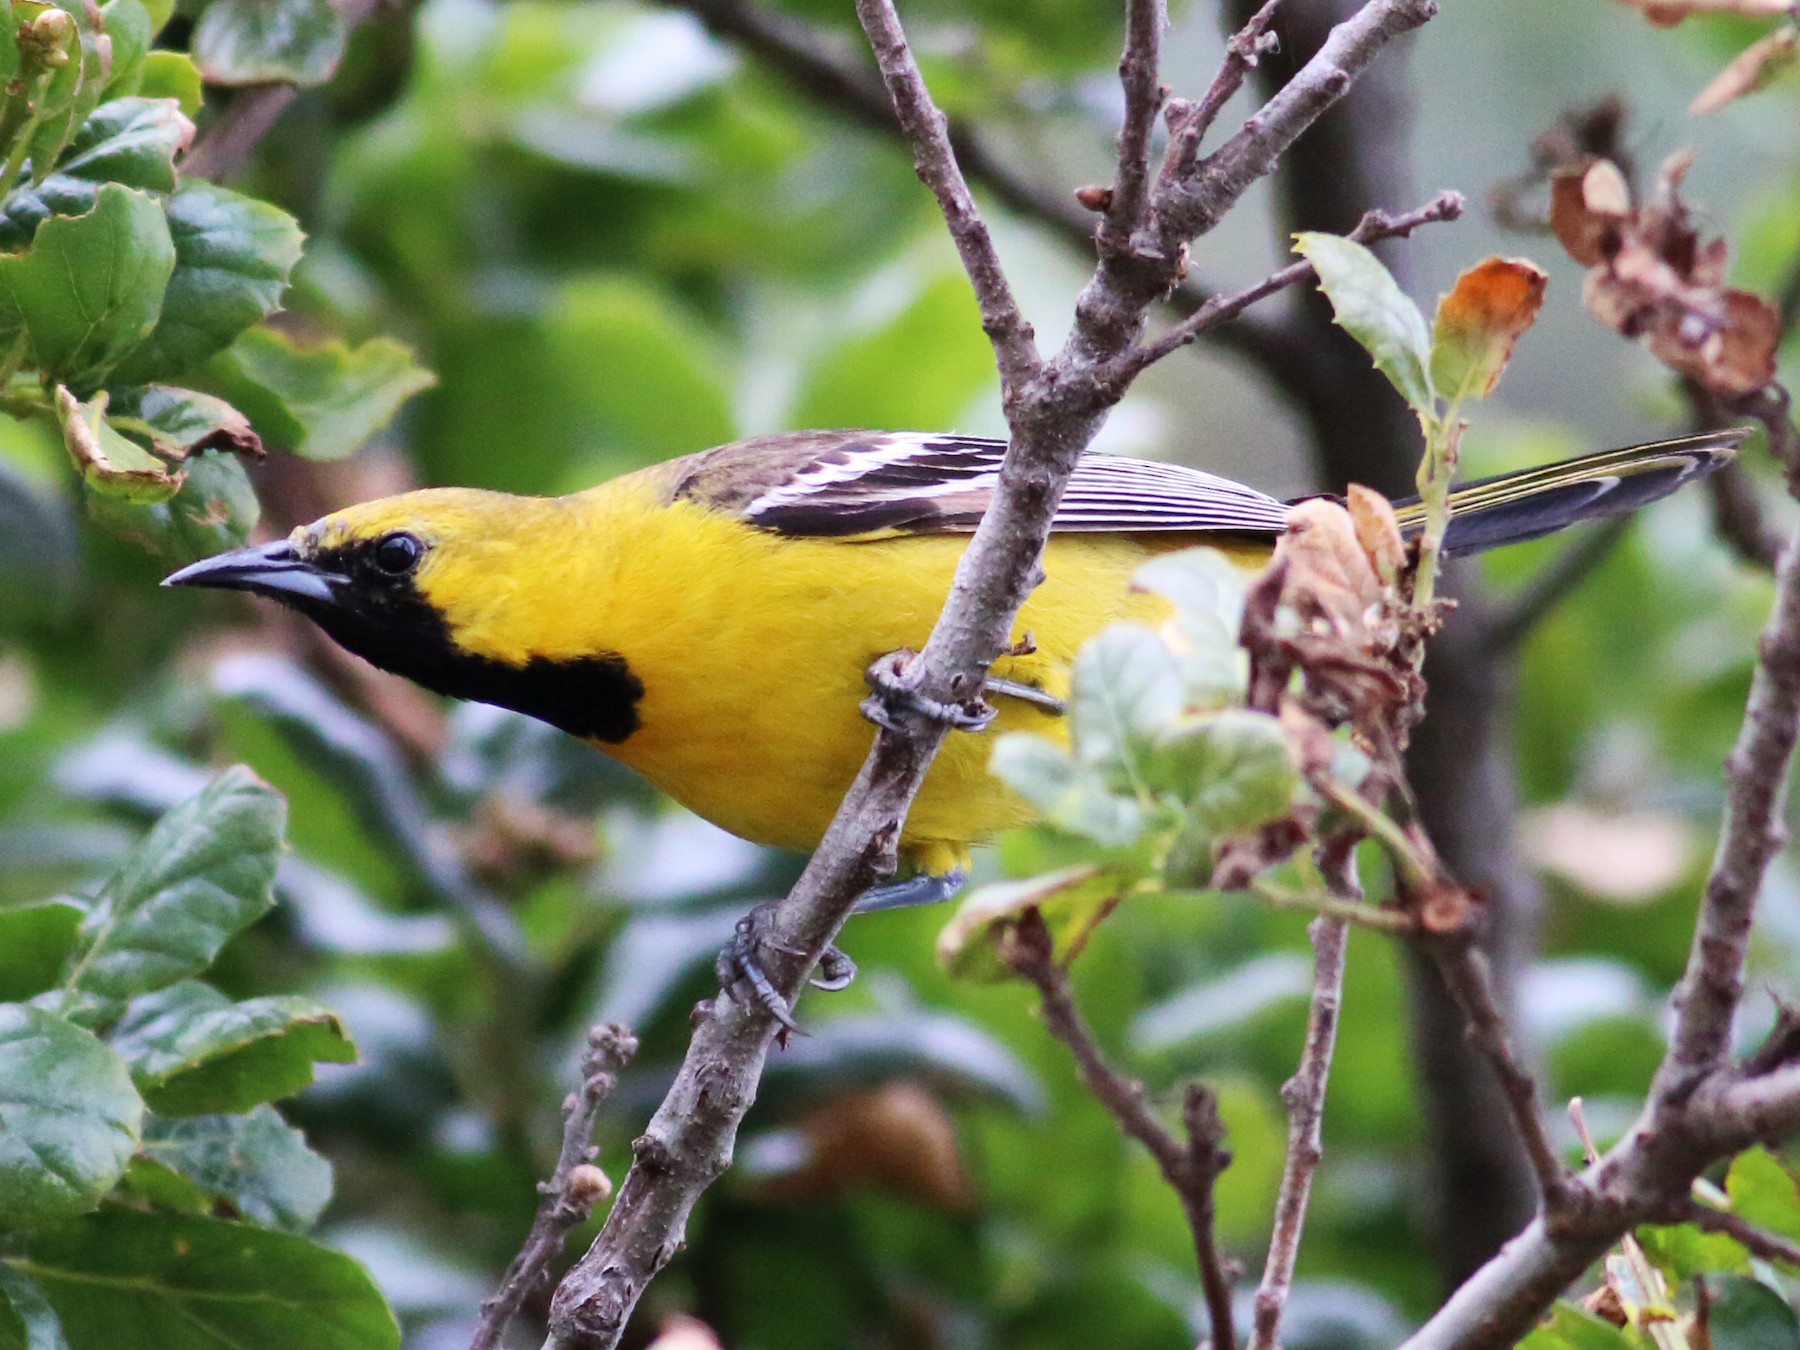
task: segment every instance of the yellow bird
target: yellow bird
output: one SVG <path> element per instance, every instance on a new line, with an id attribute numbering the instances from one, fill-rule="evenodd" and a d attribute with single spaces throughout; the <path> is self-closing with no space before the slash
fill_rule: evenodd
<path id="1" fill-rule="evenodd" d="M 815 847 L 865 756 L 873 733 L 859 712 L 867 667 L 886 652 L 923 645 L 945 600 L 955 566 L 995 487 L 1005 443 L 961 436 L 845 430 L 797 432 L 742 441 L 644 469 L 568 497 L 540 498 L 452 488 L 421 490 L 349 507 L 268 544 L 237 550 L 181 569 L 164 583 L 248 590 L 294 607 L 350 651 L 441 694 L 505 706 L 555 725 L 628 764 L 693 811 L 746 840 L 799 850 Z M 1047 577 L 1019 613 L 1015 635 L 1031 634 L 1035 650 L 995 661 L 987 690 L 999 712 L 990 729 L 1056 731 L 1072 659 L 1085 641 L 1114 619 L 1155 617 L 1163 602 L 1127 588 L 1134 569 L 1154 554 L 1205 542 L 1258 569 L 1284 528 L 1288 504 L 1199 469 L 1115 456 L 1088 456 L 1070 479 L 1043 562 Z M 1615 451 L 1469 485 L 1455 493 L 1447 549 L 1462 553 L 1539 535 L 1655 500 L 1727 461 L 1744 432 L 1726 431 Z M 917 876 L 870 892 L 862 908 L 946 898 L 962 883 L 971 844 L 1030 818 L 1030 808 L 986 772 L 992 735 L 962 735 L 945 743 L 908 817 L 899 850 Z M 1419 507 L 1402 504 L 1402 527 L 1419 528 Z"/>

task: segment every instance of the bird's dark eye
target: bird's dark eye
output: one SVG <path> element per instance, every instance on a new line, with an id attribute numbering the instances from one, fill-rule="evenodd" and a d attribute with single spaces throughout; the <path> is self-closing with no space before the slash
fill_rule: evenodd
<path id="1" fill-rule="evenodd" d="M 375 546 L 373 557 L 376 567 L 385 574 L 396 577 L 406 575 L 416 567 L 423 554 L 423 545 L 416 536 L 404 532 L 395 532 L 384 536 Z"/>

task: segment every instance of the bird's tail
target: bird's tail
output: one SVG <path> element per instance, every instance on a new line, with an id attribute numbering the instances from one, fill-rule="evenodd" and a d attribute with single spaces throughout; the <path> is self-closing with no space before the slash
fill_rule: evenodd
<path id="1" fill-rule="evenodd" d="M 1450 554 L 1465 554 L 1539 537 L 1581 522 L 1635 510 L 1704 477 L 1736 456 L 1736 447 L 1750 434 L 1747 428 L 1731 428 L 1670 440 L 1617 449 L 1468 483 L 1450 492 L 1451 517 L 1444 546 Z M 1418 498 L 1395 503 L 1399 525 L 1410 538 L 1424 527 L 1424 509 Z"/>

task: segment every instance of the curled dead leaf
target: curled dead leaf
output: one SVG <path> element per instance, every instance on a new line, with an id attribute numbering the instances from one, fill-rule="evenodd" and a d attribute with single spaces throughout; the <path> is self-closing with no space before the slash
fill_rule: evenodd
<path id="1" fill-rule="evenodd" d="M 1553 173 L 1551 181 L 1551 228 L 1571 258 L 1585 266 L 1596 266 L 1618 248 L 1617 234 L 1630 210 L 1630 191 L 1623 172 L 1609 159 L 1596 159 L 1588 163 Z"/>
<path id="2" fill-rule="evenodd" d="M 1724 286 L 1728 249 L 1722 237 L 1703 241 L 1678 190 L 1692 157 L 1679 154 L 1665 163 L 1652 199 L 1634 208 L 1621 194 L 1622 176 L 1604 171 L 1604 160 L 1586 167 L 1575 180 L 1560 175 L 1553 186 L 1553 224 L 1570 256 L 1590 267 L 1583 289 L 1584 302 L 1595 318 L 1626 336 L 1641 340 L 1664 364 L 1718 394 L 1733 397 L 1756 392 L 1774 379 L 1781 324 L 1777 309 L 1754 294 Z"/>
<path id="3" fill-rule="evenodd" d="M 1406 549 L 1392 505 L 1383 495 L 1360 484 L 1350 484 L 1346 494 L 1346 503 L 1357 540 L 1382 586 L 1393 585 L 1406 564 Z"/>
<path id="4" fill-rule="evenodd" d="M 1277 555 L 1289 562 L 1284 598 L 1308 623 L 1322 622 L 1341 635 L 1363 631 L 1370 610 L 1382 597 L 1382 583 L 1361 542 L 1349 510 L 1335 502 L 1320 497 L 1299 502 L 1289 510 L 1287 530 L 1277 544 Z"/>
<path id="5" fill-rule="evenodd" d="M 1726 65 L 1692 102 L 1689 110 L 1692 115 L 1703 116 L 1714 114 L 1738 99 L 1761 88 L 1782 70 L 1794 63 L 1800 31 L 1790 25 L 1781 28 L 1752 44 Z"/>

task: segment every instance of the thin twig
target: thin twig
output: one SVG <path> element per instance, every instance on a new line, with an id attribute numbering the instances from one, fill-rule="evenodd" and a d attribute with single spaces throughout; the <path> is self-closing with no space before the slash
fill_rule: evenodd
<path id="1" fill-rule="evenodd" d="M 783 75 L 792 86 L 824 107 L 872 131 L 904 141 L 889 98 L 879 78 L 830 44 L 826 36 L 791 16 L 742 0 L 659 0 L 663 4 L 695 15 L 714 35 L 738 45 Z M 953 118 L 949 124 L 950 140 L 966 177 L 1019 217 L 1040 224 L 1083 258 L 1091 256 L 1095 233 L 1095 218 L 1071 193 L 1034 182 L 991 153 L 974 128 Z M 1292 368 L 1293 350 L 1282 323 L 1241 314 L 1234 323 L 1207 330 L 1209 337 L 1248 358 L 1279 382 Z M 1216 289 L 1189 278 L 1168 296 L 1179 311 L 1192 312 Z"/>
<path id="2" fill-rule="evenodd" d="M 1127 39 L 1118 69 L 1125 102 L 1125 115 L 1119 139 L 1115 183 L 1098 237 L 1101 246 L 1118 251 L 1130 250 L 1132 236 L 1143 222 L 1148 199 L 1152 135 L 1167 92 L 1160 79 L 1160 44 L 1168 21 L 1165 0 L 1127 0 Z"/>
<path id="3" fill-rule="evenodd" d="M 1567 1206 L 1570 1175 L 1560 1159 L 1543 1114 L 1535 1081 L 1520 1060 L 1497 1002 L 1488 960 L 1466 933 L 1426 939 L 1427 947 L 1467 1022 L 1469 1036 L 1490 1063 L 1500 1083 L 1516 1131 L 1532 1167 L 1544 1209 L 1554 1214 Z"/>
<path id="4" fill-rule="evenodd" d="M 1800 1244 L 1752 1225 L 1737 1214 L 1712 1208 L 1697 1202 L 1690 1202 L 1681 1218 L 1707 1231 L 1729 1235 L 1758 1258 L 1800 1267 Z"/>
<path id="5" fill-rule="evenodd" d="M 1487 651 L 1496 656 L 1513 650 L 1593 573 L 1628 535 L 1633 517 L 1620 514 L 1596 526 L 1565 546 L 1551 561 L 1539 569 L 1500 610 L 1491 616 L 1482 633 Z"/>
<path id="6" fill-rule="evenodd" d="M 975 205 L 949 138 L 947 120 L 933 101 L 913 56 L 891 0 L 857 0 L 856 9 L 893 102 L 903 135 L 913 151 L 915 171 L 936 198 L 980 306 L 983 327 L 993 347 L 1002 383 L 1003 403 L 1010 403 L 1036 373 L 1040 362 L 1032 329 L 1017 305 L 986 226 Z"/>
<path id="7" fill-rule="evenodd" d="M 1706 479 L 1714 531 L 1742 561 L 1763 571 L 1772 571 L 1778 559 L 1782 536 L 1767 520 L 1755 482 L 1741 463 L 1733 462 L 1724 465 Z"/>
<path id="8" fill-rule="evenodd" d="M 1310 262 L 1300 261 L 1278 270 L 1252 286 L 1229 296 L 1215 295 L 1204 302 L 1198 309 L 1156 338 L 1133 348 L 1107 368 L 1104 378 L 1125 383 L 1145 369 L 1192 342 L 1202 334 L 1237 316 L 1247 307 L 1283 289 L 1312 280 L 1316 275 Z M 1395 217 L 1376 209 L 1365 214 L 1348 237 L 1364 244 L 1408 235 L 1422 225 L 1459 219 L 1465 208 L 1465 200 L 1460 193 L 1446 191 L 1423 206 Z"/>
<path id="9" fill-rule="evenodd" d="M 582 1084 L 563 1103 L 565 1122 L 559 1157 L 549 1180 L 538 1187 L 543 1197 L 527 1239 L 509 1266 L 497 1292 L 482 1304 L 482 1317 L 470 1350 L 497 1350 L 523 1304 L 542 1283 L 549 1266 L 562 1249 L 569 1233 L 591 1215 L 596 1205 L 611 1195 L 612 1184 L 592 1161 L 598 1151 L 592 1139 L 600 1108 L 615 1086 L 617 1076 L 637 1053 L 638 1041 L 625 1027 L 611 1024 L 592 1028 L 581 1066 Z"/>
<path id="10" fill-rule="evenodd" d="M 1232 1312 L 1232 1288 L 1218 1252 L 1214 1230 L 1213 1185 L 1231 1160 L 1214 1093 L 1202 1084 L 1189 1085 L 1184 1099 L 1185 1145 L 1158 1117 L 1147 1101 L 1142 1085 L 1123 1076 L 1108 1061 L 1074 1002 L 1066 969 L 1055 960 L 1053 939 L 1039 911 L 1032 908 L 1005 930 L 1000 952 L 1012 969 L 1040 990 L 1045 1028 L 1071 1051 L 1086 1087 L 1116 1120 L 1122 1132 L 1142 1145 L 1154 1158 L 1166 1182 L 1176 1191 L 1190 1224 L 1215 1350 L 1232 1350 L 1236 1343 Z"/>
<path id="11" fill-rule="evenodd" d="M 1313 1178 L 1323 1156 L 1322 1128 L 1325 1097 L 1340 1016 L 1349 928 L 1345 919 L 1320 916 L 1307 927 L 1314 951 L 1314 983 L 1305 1038 L 1296 1072 L 1280 1090 L 1288 1116 L 1288 1148 L 1273 1217 L 1273 1228 L 1262 1281 L 1255 1296 L 1250 1350 L 1277 1350 L 1279 1328 L 1296 1267 Z M 1326 860 L 1325 869 L 1333 896 L 1352 904 L 1362 904 L 1362 890 L 1355 868 L 1354 837 L 1338 843 L 1337 856 Z"/>
<path id="12" fill-rule="evenodd" d="M 1755 904 L 1766 869 L 1785 838 L 1784 811 L 1787 778 L 1800 726 L 1800 559 L 1792 542 L 1778 567 L 1776 600 L 1759 646 L 1760 656 L 1739 738 L 1725 764 L 1729 791 L 1718 849 L 1708 880 L 1688 964 L 1674 998 L 1677 1014 L 1668 1052 L 1654 1086 L 1659 1097 L 1685 1091 L 1697 1076 L 1722 1064 L 1729 1051 L 1732 1024 L 1740 1000 Z M 1793 452 L 1797 433 L 1788 416 L 1785 390 L 1745 411 L 1764 419 L 1772 452 L 1787 462 L 1791 482 L 1796 471 Z"/>
<path id="13" fill-rule="evenodd" d="M 1269 30 L 1281 0 L 1267 0 L 1227 42 L 1225 56 L 1217 73 L 1198 103 L 1171 107 L 1169 120 L 1173 139 L 1165 171 L 1172 176 L 1191 173 L 1201 145 L 1225 105 L 1241 87 L 1262 56 L 1276 47 L 1276 39 Z"/>

